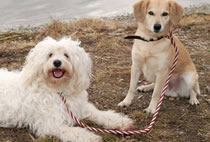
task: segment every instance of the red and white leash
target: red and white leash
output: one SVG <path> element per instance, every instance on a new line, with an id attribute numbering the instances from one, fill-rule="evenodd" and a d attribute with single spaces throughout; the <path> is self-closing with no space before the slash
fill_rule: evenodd
<path id="1" fill-rule="evenodd" d="M 168 87 L 169 82 L 172 76 L 173 71 L 174 71 L 178 60 L 178 56 L 179 52 L 172 34 L 172 32 L 169 32 L 169 34 L 167 36 L 168 39 L 170 39 L 171 43 L 175 49 L 175 55 L 173 63 L 171 68 L 169 74 L 162 91 L 161 94 L 159 102 L 156 108 L 156 110 L 150 123 L 148 127 L 142 130 L 114 130 L 110 129 L 108 130 L 97 128 L 91 127 L 85 124 L 76 118 L 73 114 L 69 109 L 66 103 L 66 99 L 65 98 L 62 94 L 63 93 L 59 93 L 60 97 L 61 97 L 63 102 L 66 106 L 67 111 L 70 115 L 73 120 L 82 127 L 86 128 L 91 131 L 106 133 L 116 134 L 127 135 L 133 135 L 138 134 L 145 133 L 149 131 L 150 131 L 154 124 L 160 109 L 160 107 L 163 101 L 165 93 Z"/>

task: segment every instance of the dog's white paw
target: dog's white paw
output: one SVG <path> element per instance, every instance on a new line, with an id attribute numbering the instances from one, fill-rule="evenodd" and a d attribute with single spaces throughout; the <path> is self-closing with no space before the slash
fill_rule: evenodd
<path id="1" fill-rule="evenodd" d="M 142 85 L 137 88 L 137 91 L 142 92 L 148 92 L 153 90 L 154 88 L 154 83 L 152 83 L 148 85 Z"/>
<path id="2" fill-rule="evenodd" d="M 137 91 L 142 92 L 147 92 L 151 90 L 151 88 L 150 88 L 145 85 L 142 85 L 138 87 L 137 90 Z"/>
<path id="3" fill-rule="evenodd" d="M 124 117 L 123 116 L 122 120 L 118 121 L 121 122 L 113 129 L 124 130 L 131 130 L 135 128 L 135 127 L 132 120 L 130 118 Z"/>
<path id="4" fill-rule="evenodd" d="M 148 114 L 153 114 L 155 112 L 156 108 L 154 107 L 149 107 L 145 109 L 144 108 L 144 112 L 146 112 Z"/>
<path id="5" fill-rule="evenodd" d="M 131 103 L 132 102 L 125 99 L 123 101 L 118 104 L 118 106 L 122 107 L 126 107 L 130 105 Z"/>
<path id="6" fill-rule="evenodd" d="M 131 105 L 134 95 L 133 93 L 128 93 L 124 100 L 118 104 L 118 106 L 122 107 Z"/>
<path id="7" fill-rule="evenodd" d="M 199 103 L 200 102 L 196 99 L 198 98 L 190 98 L 189 103 L 192 105 L 198 105 Z"/>

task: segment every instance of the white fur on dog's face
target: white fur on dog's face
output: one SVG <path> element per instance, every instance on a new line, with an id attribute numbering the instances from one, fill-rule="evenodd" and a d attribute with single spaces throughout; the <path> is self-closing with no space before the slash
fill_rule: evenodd
<path id="1" fill-rule="evenodd" d="M 74 41 L 69 38 L 64 38 L 58 41 L 57 41 L 49 37 L 42 41 L 37 44 L 30 52 L 26 59 L 25 65 L 21 74 L 22 78 L 22 82 L 27 86 L 33 84 L 33 82 L 38 80 L 45 81 L 48 86 L 54 89 L 59 88 L 72 88 L 71 91 L 76 91 L 76 92 L 85 90 L 89 87 L 91 72 L 92 64 L 91 60 L 88 54 L 84 50 L 84 49 L 79 46 L 81 42 L 77 41 Z"/>
<path id="2" fill-rule="evenodd" d="M 68 51 L 65 50 L 65 48 L 60 47 L 56 47 L 52 49 L 51 50 L 46 56 L 46 63 L 43 68 L 44 76 L 44 77 L 48 83 L 56 84 L 56 82 L 60 82 L 71 79 L 71 77 L 73 73 L 73 69 L 71 61 L 69 55 Z"/>

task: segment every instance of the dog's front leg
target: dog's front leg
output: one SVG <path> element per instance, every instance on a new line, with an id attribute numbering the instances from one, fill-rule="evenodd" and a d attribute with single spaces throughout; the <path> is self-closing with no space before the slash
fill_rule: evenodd
<path id="1" fill-rule="evenodd" d="M 70 127 L 66 125 L 64 126 L 59 127 L 61 128 L 55 129 L 55 136 L 56 136 L 62 140 L 64 142 L 103 142 L 102 138 L 100 136 L 96 135 L 93 133 L 92 133 L 86 129 L 78 127 Z"/>
<path id="2" fill-rule="evenodd" d="M 118 106 L 124 107 L 122 106 L 128 106 L 130 105 L 132 101 L 136 91 L 136 87 L 140 76 L 141 75 L 141 71 L 139 66 L 136 64 L 132 64 L 131 71 L 130 85 L 128 93 L 126 97 L 123 101 L 118 104 Z"/>
<path id="3" fill-rule="evenodd" d="M 132 129 L 133 127 L 133 121 L 131 119 L 124 115 L 119 113 L 117 113 L 111 110 L 105 111 L 98 110 L 93 104 L 89 103 L 85 106 L 85 108 L 88 112 L 88 119 L 95 122 L 96 123 L 103 126 L 108 129 L 121 129 L 119 130 Z"/>
<path id="4" fill-rule="evenodd" d="M 155 112 L 157 104 L 158 104 L 160 98 L 161 92 L 164 86 L 166 80 L 168 76 L 168 72 L 169 74 L 168 70 L 164 69 L 166 70 L 162 70 L 157 74 L 156 79 L 156 81 L 154 89 L 152 96 L 152 98 L 148 107 L 148 109 L 147 107 L 144 111 L 148 113 L 152 113 L 153 114 Z"/>

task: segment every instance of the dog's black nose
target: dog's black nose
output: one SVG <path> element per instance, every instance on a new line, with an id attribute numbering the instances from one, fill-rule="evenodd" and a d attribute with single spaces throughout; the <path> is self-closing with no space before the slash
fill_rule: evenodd
<path id="1" fill-rule="evenodd" d="M 154 27 L 155 32 L 159 32 L 161 28 L 161 25 L 159 24 L 155 24 Z"/>
<path id="2" fill-rule="evenodd" d="M 55 67 L 60 67 L 62 63 L 60 60 L 55 60 L 53 63 Z"/>

